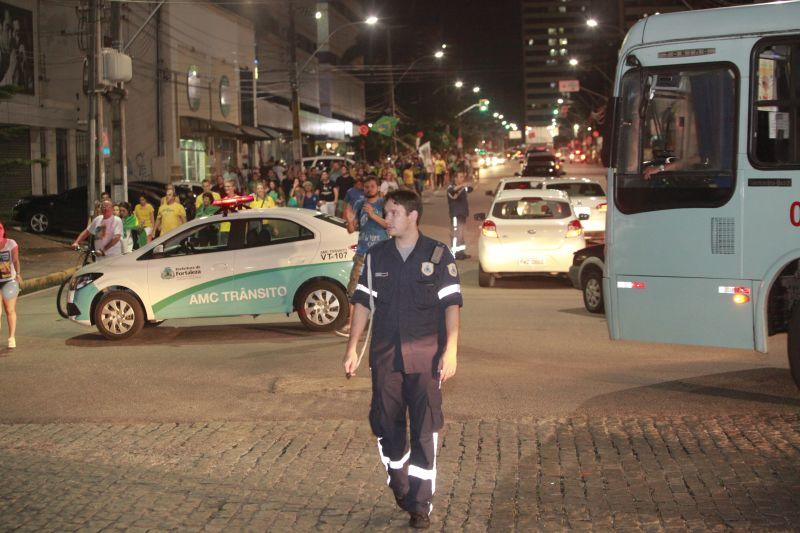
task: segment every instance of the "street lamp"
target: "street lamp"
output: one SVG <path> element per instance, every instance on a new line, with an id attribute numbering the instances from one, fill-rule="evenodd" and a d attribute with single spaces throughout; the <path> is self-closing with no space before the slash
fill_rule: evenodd
<path id="1" fill-rule="evenodd" d="M 502 120 L 503 118 L 504 120 L 504 116 L 503 114 L 499 114 L 498 117 L 498 118 Z"/>
<path id="2" fill-rule="evenodd" d="M 498 118 L 499 114 L 498 112 L 494 112 L 492 116 L 495 118 Z"/>
<path id="3" fill-rule="evenodd" d="M 373 15 L 374 16 L 369 16 L 364 22 L 369 25 L 375 25 L 379 21 L 377 17 Z"/>
<path id="4" fill-rule="evenodd" d="M 315 19 L 320 20 L 322 17 L 322 12 L 320 11 L 316 11 L 315 14 Z"/>
<path id="5" fill-rule="evenodd" d="M 448 45 L 445 43 L 444 42 L 441 46 L 442 49 L 446 49 Z"/>
<path id="6" fill-rule="evenodd" d="M 434 57 L 438 59 L 440 59 L 444 57 L 444 52 L 441 50 L 434 52 Z"/>
<path id="7" fill-rule="evenodd" d="M 474 94 L 475 93 L 479 93 L 481 89 L 480 88 L 479 86 L 474 86 L 472 90 Z"/>
<path id="8" fill-rule="evenodd" d="M 576 58 L 573 58 L 569 59 L 569 65 L 574 67 L 578 65 L 579 63 L 579 62 Z"/>
<path id="9" fill-rule="evenodd" d="M 464 84 L 463 81 L 459 80 L 457 80 L 454 84 L 455 87 L 459 89 L 463 87 Z"/>
<path id="10" fill-rule="evenodd" d="M 428 58 L 433 57 L 437 59 L 442 59 L 444 56 L 444 51 L 439 50 L 434 53 L 422 56 L 413 61 L 396 82 L 395 82 L 393 87 L 398 86 L 404 78 L 417 63 L 423 60 Z"/>
<path id="11" fill-rule="evenodd" d="M 557 101 L 558 104 L 562 104 L 564 103 L 564 99 L 562 98 L 558 98 Z"/>
<path id="12" fill-rule="evenodd" d="M 599 24 L 597 20 L 593 18 L 589 18 L 586 22 L 587 26 L 591 28 L 596 28 L 598 25 Z"/>

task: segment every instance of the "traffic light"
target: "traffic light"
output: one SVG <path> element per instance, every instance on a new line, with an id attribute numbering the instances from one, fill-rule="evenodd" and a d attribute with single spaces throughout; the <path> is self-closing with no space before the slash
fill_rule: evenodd
<path id="1" fill-rule="evenodd" d="M 479 102 L 479 111 L 484 112 L 488 111 L 489 103 L 490 103 L 488 99 L 480 99 Z"/>

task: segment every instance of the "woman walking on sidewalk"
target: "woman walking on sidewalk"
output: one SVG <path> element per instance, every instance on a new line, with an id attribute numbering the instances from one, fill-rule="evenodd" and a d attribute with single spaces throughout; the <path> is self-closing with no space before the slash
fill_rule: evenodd
<path id="1" fill-rule="evenodd" d="M 6 318 L 9 330 L 8 343 L 8 349 L 16 348 L 15 335 L 17 318 L 16 311 L 16 303 L 19 292 L 19 286 L 22 282 L 19 259 L 18 246 L 14 240 L 6 238 L 4 226 L 0 220 L 0 294 L 6 314 Z"/>

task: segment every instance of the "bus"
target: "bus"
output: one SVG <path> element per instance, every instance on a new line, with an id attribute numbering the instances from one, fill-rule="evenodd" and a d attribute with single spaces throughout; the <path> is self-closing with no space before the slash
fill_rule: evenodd
<path id="1" fill-rule="evenodd" d="M 654 15 L 635 23 L 622 43 L 615 79 L 612 159 L 608 175 L 609 189 L 604 292 L 610 337 L 616 339 L 740 348 L 767 352 L 767 336 L 787 332 L 791 376 L 800 387 L 800 135 L 800 2 L 793 1 Z"/>

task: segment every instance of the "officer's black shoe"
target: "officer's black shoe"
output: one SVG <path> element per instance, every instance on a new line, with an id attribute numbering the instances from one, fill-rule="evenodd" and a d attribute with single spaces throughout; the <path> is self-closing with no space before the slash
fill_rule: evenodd
<path id="1" fill-rule="evenodd" d="M 401 510 L 408 512 L 408 510 L 406 506 L 405 496 L 400 497 L 396 495 L 395 494 L 395 499 L 398 506 Z"/>
<path id="2" fill-rule="evenodd" d="M 430 519 L 427 514 L 421 513 L 410 512 L 410 517 L 409 526 L 416 529 L 426 529 L 430 527 Z"/>

